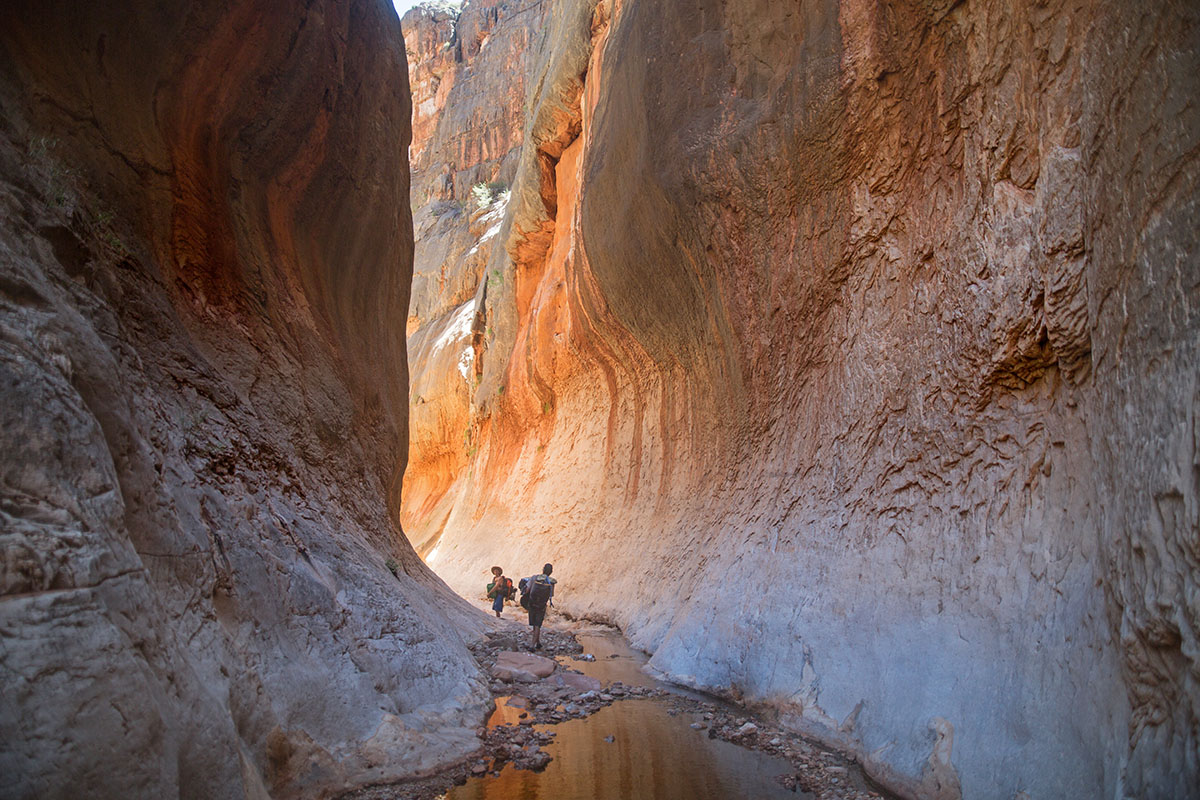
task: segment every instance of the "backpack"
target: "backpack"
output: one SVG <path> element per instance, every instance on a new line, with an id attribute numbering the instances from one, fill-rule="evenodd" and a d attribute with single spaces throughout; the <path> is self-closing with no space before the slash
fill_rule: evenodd
<path id="1" fill-rule="evenodd" d="M 504 576 L 503 580 L 502 589 L 503 597 L 507 600 L 511 600 L 514 596 L 516 591 L 510 578 Z"/>
<path id="2" fill-rule="evenodd" d="M 519 586 L 521 594 L 519 603 L 521 607 L 527 610 L 529 609 L 529 582 L 527 578 L 522 578 L 519 582 Z"/>
<path id="3" fill-rule="evenodd" d="M 544 609 L 552 596 L 552 584 L 541 576 L 536 576 L 531 582 L 528 595 L 529 607 L 537 609 Z"/>

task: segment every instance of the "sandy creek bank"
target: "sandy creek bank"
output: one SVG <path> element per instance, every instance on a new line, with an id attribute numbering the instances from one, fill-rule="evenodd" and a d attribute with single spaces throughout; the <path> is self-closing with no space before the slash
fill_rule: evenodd
<path id="1" fill-rule="evenodd" d="M 507 681 L 493 677 L 490 687 L 497 706 L 478 733 L 482 744 L 478 753 L 447 771 L 407 783 L 371 787 L 344 796 L 342 800 L 473 800 L 506 797 L 564 800 L 725 800 L 729 798 L 808 798 L 860 800 L 890 796 L 868 783 L 855 764 L 732 704 L 658 681 L 643 670 L 647 656 L 632 648 L 617 629 L 558 618 L 544 629 L 542 655 L 552 659 L 553 673 L 544 678 Z M 530 654 L 528 628 L 514 623 L 471 648 L 479 662 L 494 676 L 504 664 Z"/>

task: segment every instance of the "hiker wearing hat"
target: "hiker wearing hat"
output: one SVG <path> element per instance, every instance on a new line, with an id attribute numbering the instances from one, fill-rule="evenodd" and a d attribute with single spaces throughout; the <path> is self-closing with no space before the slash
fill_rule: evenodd
<path id="1" fill-rule="evenodd" d="M 493 581 L 487 585 L 487 597 L 493 600 L 492 608 L 497 618 L 500 618 L 505 602 L 514 592 L 511 579 L 504 576 L 502 568 L 498 566 L 492 566 Z"/>

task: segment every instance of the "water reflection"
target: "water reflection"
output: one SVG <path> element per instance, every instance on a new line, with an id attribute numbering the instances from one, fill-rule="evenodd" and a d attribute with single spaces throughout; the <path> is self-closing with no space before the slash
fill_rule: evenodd
<path id="1" fill-rule="evenodd" d="M 787 761 L 707 737 L 707 732 L 690 729 L 693 718 L 685 714 L 670 716 L 666 702 L 646 699 L 622 700 L 586 718 L 535 728 L 556 731 L 556 740 L 544 748 L 554 759 L 541 774 L 516 769 L 507 764 L 498 776 L 475 778 L 447 793 L 446 800 L 731 800 L 735 798 L 794 800 L 811 796 L 785 791 L 773 778 L 791 770 Z M 597 660 L 592 663 L 563 659 L 567 664 L 607 683 L 620 680 L 629 685 L 662 686 L 640 670 L 645 656 L 631 649 L 619 634 L 580 634 L 579 640 Z M 520 698 L 501 702 L 489 724 L 516 723 L 522 710 Z"/>
<path id="2" fill-rule="evenodd" d="M 592 662 L 581 661 L 570 657 L 559 657 L 559 661 L 571 668 L 576 669 L 607 684 L 620 681 L 629 686 L 667 687 L 642 670 L 647 659 L 644 654 L 633 649 L 619 632 L 582 632 L 577 634 L 577 639 L 584 648 L 585 652 L 594 656 L 596 660 Z"/>
<path id="3" fill-rule="evenodd" d="M 527 708 L 527 703 L 523 697 L 497 697 L 496 702 L 496 707 L 485 724 L 488 728 L 499 727 L 505 725 L 518 725 L 522 719 L 528 715 Z"/>
<path id="4" fill-rule="evenodd" d="M 507 764 L 499 776 L 473 779 L 447 793 L 446 800 L 728 800 L 738 798 L 793 800 L 807 796 L 786 791 L 773 780 L 776 775 L 789 771 L 788 762 L 706 737 L 706 732 L 690 729 L 687 715 L 670 716 L 664 702 L 640 699 L 619 702 L 585 718 L 537 728 L 557 731 L 557 739 L 544 749 L 555 758 L 541 774 L 516 769 Z"/>

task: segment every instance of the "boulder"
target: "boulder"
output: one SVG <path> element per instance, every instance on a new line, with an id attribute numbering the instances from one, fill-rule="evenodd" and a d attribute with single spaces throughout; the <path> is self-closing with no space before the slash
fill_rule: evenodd
<path id="1" fill-rule="evenodd" d="M 516 682 L 532 683 L 542 678 L 550 676 L 556 668 L 556 663 L 551 659 L 531 654 L 509 651 L 503 651 L 497 655 L 497 659 L 491 670 L 492 676 L 507 683 Z"/>
<path id="2" fill-rule="evenodd" d="M 598 679 L 578 673 L 561 672 L 544 679 L 541 683 L 556 688 L 570 689 L 573 693 L 599 690 L 602 685 Z"/>

